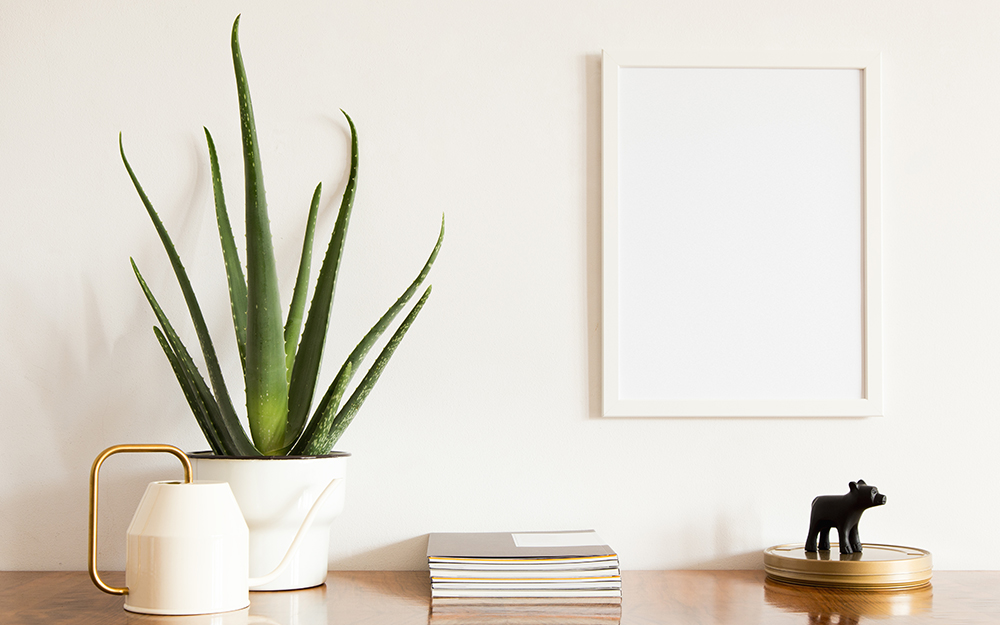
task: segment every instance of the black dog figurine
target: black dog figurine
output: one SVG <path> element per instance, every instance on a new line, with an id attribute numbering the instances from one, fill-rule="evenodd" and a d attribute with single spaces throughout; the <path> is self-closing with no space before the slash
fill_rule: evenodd
<path id="1" fill-rule="evenodd" d="M 817 552 L 817 534 L 819 534 L 819 550 L 828 551 L 830 547 L 829 536 L 831 528 L 838 528 L 840 554 L 849 554 L 862 551 L 862 546 L 858 531 L 858 523 L 865 509 L 886 504 L 887 498 L 884 494 L 879 494 L 876 487 L 867 485 L 863 480 L 849 483 L 850 490 L 846 495 L 826 496 L 817 496 L 812 503 L 808 537 L 805 546 L 805 552 Z"/>

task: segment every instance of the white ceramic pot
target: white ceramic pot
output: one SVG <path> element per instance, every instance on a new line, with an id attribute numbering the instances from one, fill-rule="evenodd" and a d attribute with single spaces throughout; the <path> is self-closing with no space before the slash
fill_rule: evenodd
<path id="1" fill-rule="evenodd" d="M 249 576 L 254 577 L 264 576 L 278 565 L 285 555 L 305 517 L 319 496 L 333 479 L 341 479 L 340 485 L 322 505 L 284 572 L 276 579 L 251 590 L 289 590 L 313 587 L 326 583 L 330 532 L 333 520 L 345 507 L 347 453 L 337 452 L 322 456 L 280 457 L 223 457 L 200 452 L 188 454 L 193 464 L 195 480 L 228 482 L 249 529 Z"/>

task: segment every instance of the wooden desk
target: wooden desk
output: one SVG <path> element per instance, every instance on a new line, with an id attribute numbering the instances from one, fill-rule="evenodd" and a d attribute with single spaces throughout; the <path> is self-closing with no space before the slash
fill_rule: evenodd
<path id="1" fill-rule="evenodd" d="M 788 586 L 766 582 L 763 571 L 627 571 L 623 573 L 624 598 L 619 615 L 581 620 L 599 625 L 619 623 L 623 625 L 676 624 L 709 625 L 777 624 L 940 623 L 965 624 L 1000 623 L 1000 572 L 935 572 L 931 587 L 896 593 L 861 593 Z M 542 614 L 528 615 L 513 609 L 486 617 L 469 614 L 462 616 L 431 614 L 428 572 L 330 572 L 326 586 L 302 591 L 252 594 L 249 610 L 201 617 L 153 617 L 126 613 L 122 608 L 123 598 L 104 594 L 93 587 L 86 572 L 0 572 L 0 625 L 100 625 L 165 623 L 171 625 L 409 625 L 538 624 L 563 625 L 568 620 Z M 121 583 L 121 576 L 109 575 L 109 583 Z"/>

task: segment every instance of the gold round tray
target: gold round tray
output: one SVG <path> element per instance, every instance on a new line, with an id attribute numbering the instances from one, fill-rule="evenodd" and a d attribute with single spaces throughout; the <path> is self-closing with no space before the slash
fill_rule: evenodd
<path id="1" fill-rule="evenodd" d="M 805 552 L 803 543 L 772 546 L 763 552 L 766 575 L 777 582 L 816 586 L 876 590 L 892 590 L 921 587 L 930 582 L 932 571 L 931 554 L 927 551 L 915 548 L 880 544 L 864 544 L 862 553 L 840 554 L 838 543 L 831 543 L 830 551 Z"/>

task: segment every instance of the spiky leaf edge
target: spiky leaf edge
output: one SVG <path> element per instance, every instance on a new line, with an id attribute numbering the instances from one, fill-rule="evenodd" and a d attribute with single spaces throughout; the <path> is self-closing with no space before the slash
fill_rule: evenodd
<path id="1" fill-rule="evenodd" d="M 213 396 L 188 351 L 174 329 L 133 260 L 131 261 L 133 270 L 148 301 L 161 327 L 171 349 L 179 361 L 185 379 L 177 378 L 186 393 L 185 382 L 191 385 L 205 408 L 208 418 L 211 422 L 210 426 L 218 435 L 222 453 L 226 455 L 237 455 L 256 456 L 260 455 L 247 436 L 238 420 L 227 418 L 220 409 L 217 399 Z M 199 411 L 194 409 L 194 417 L 199 418 Z M 209 438 L 210 446 L 213 441 Z"/>
<path id="2" fill-rule="evenodd" d="M 297 450 L 298 445 L 292 450 L 292 454 L 317 455 L 328 454 L 351 422 L 370 393 L 396 349 L 429 297 L 433 287 L 429 286 L 382 350 L 374 363 L 353 393 L 332 421 L 329 430 L 320 432 L 304 441 L 301 452 Z"/>
<path id="3" fill-rule="evenodd" d="M 178 357 L 158 326 L 153 326 L 154 333 L 163 351 L 166 356 L 186 398 L 200 428 L 214 453 L 218 455 L 232 455 L 232 450 L 227 449 L 209 417 L 205 403 L 192 386 L 191 382 Z"/>
<path id="4" fill-rule="evenodd" d="M 246 373 L 247 292 L 246 281 L 240 261 L 225 202 L 220 169 L 215 144 L 208 129 L 204 128 L 210 156 L 217 224 L 226 272 L 235 334 L 243 372 Z"/>
<path id="5" fill-rule="evenodd" d="M 326 393 L 318 404 L 308 425 L 299 437 L 307 440 L 316 436 L 318 432 L 324 432 L 330 428 L 332 415 L 338 411 L 343 390 L 350 384 L 351 380 L 370 350 L 397 316 L 405 307 L 429 273 L 441 248 L 445 231 L 445 220 L 443 214 L 438 238 L 432 251 L 418 275 L 406 290 L 384 314 L 359 343 L 345 361 Z"/>
<path id="6" fill-rule="evenodd" d="M 168 233 L 138 180 L 124 152 L 121 132 L 119 138 L 120 153 L 124 164 L 146 210 L 152 221 L 167 254 L 188 308 L 199 341 L 209 374 L 217 404 L 226 421 L 230 423 L 238 423 L 238 418 L 224 380 L 212 340 L 192 286 L 177 252 Z"/>
<path id="7" fill-rule="evenodd" d="M 358 170 L 358 144 L 356 128 L 349 115 L 342 110 L 349 124 L 351 132 L 351 168 L 336 221 L 317 280 L 309 310 L 293 365 L 289 388 L 288 426 L 284 445 L 289 446 L 298 438 L 297 434 L 304 428 L 317 383 L 322 354 L 328 329 L 334 294 L 356 190 Z"/>
<path id="8" fill-rule="evenodd" d="M 248 421 L 255 446 L 266 455 L 279 455 L 284 446 L 288 412 L 288 396 L 289 386 L 285 361 L 284 327 L 281 309 L 276 267 L 262 175 L 260 155 L 249 88 L 239 43 L 239 15 L 232 27 L 231 47 L 237 86 L 243 147 L 246 209 L 247 265 L 247 291 L 248 297 L 246 371 L 245 377 Z"/>
<path id="9" fill-rule="evenodd" d="M 323 183 L 319 183 L 314 192 L 307 220 L 300 260 L 292 297 L 284 330 L 286 356 L 287 378 L 290 382 L 298 342 L 301 332 L 303 316 L 307 295 L 314 237 Z"/>

